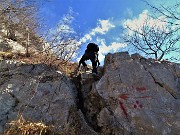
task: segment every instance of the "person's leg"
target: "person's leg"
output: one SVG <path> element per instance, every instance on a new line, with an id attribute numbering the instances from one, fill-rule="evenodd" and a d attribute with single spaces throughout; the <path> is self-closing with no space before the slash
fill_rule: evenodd
<path id="1" fill-rule="evenodd" d="M 92 72 L 93 73 L 97 74 L 97 67 L 96 56 L 93 52 L 91 55 L 90 61 L 91 59 L 93 69 Z"/>

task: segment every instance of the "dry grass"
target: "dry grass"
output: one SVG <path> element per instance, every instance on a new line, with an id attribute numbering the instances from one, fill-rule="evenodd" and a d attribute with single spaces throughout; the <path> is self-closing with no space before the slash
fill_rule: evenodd
<path id="1" fill-rule="evenodd" d="M 0 50 L 0 58 L 3 59 L 9 59 L 14 60 L 21 61 L 28 64 L 38 64 L 43 63 L 53 68 L 54 69 L 64 72 L 66 75 L 70 77 L 71 73 L 75 71 L 75 70 L 78 66 L 78 64 L 77 63 L 73 63 L 66 61 L 58 59 L 54 56 L 48 55 L 41 53 L 37 53 L 35 54 L 31 53 L 30 57 L 26 57 L 26 55 L 21 53 L 4 52 L 1 52 Z"/>
<path id="2" fill-rule="evenodd" d="M 3 135 L 55 135 L 54 128 L 53 126 L 47 126 L 41 122 L 36 122 L 26 121 L 21 114 L 18 119 L 9 123 L 8 126 L 10 127 L 8 127 Z"/>
<path id="3" fill-rule="evenodd" d="M 2 57 L 4 59 L 12 59 L 13 55 L 13 53 L 11 52 L 4 52 L 0 51 L 0 57 Z"/>

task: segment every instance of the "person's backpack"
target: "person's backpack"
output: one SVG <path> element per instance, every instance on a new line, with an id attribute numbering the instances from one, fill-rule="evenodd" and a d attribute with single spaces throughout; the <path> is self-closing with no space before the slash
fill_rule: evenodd
<path id="1" fill-rule="evenodd" d="M 89 43 L 87 46 L 87 51 L 90 52 L 98 52 L 99 50 L 98 44 L 97 46 L 95 43 Z"/>

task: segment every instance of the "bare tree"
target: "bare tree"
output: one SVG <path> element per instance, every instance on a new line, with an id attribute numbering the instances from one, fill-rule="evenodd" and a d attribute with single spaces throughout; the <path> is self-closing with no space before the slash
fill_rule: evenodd
<path id="1" fill-rule="evenodd" d="M 48 62 L 53 63 L 58 60 L 59 64 L 59 66 L 65 66 L 67 62 L 68 62 L 73 59 L 76 55 L 78 48 L 79 50 L 80 44 L 78 41 L 79 36 L 78 35 L 74 30 L 72 24 L 74 17 L 74 13 L 72 9 L 70 9 L 68 13 L 62 17 L 57 26 L 55 29 L 50 29 L 44 37 L 44 38 L 48 45 L 45 50 L 46 54 L 46 61 L 50 61 Z"/>
<path id="2" fill-rule="evenodd" d="M 124 41 L 129 44 L 131 45 L 137 50 L 146 55 L 148 55 L 155 56 L 153 57 L 157 60 L 162 60 L 162 59 L 165 55 L 170 53 L 179 51 L 179 49 L 176 45 L 176 44 L 179 40 L 179 36 L 177 33 L 179 29 L 172 27 L 173 26 L 166 23 L 160 24 L 159 25 L 159 21 L 154 21 L 152 24 L 151 17 L 147 17 L 144 21 L 143 24 L 138 26 L 138 24 L 137 24 L 135 29 L 127 24 L 123 25 L 126 29 L 127 30 L 123 37 Z"/>
<path id="3" fill-rule="evenodd" d="M 39 35 L 37 31 L 39 27 L 39 18 L 37 18 L 38 8 L 38 7 L 34 1 L 35 0 L 0 0 L 0 15 L 1 13 L 0 20 L 0 24 L 1 29 L 3 29 L 7 31 L 6 37 L 16 41 L 23 45 L 26 49 L 26 54 L 28 57 L 30 52 L 31 48 L 41 48 L 36 50 L 41 50 L 42 53 L 38 53 L 34 54 L 37 60 L 37 62 L 44 62 L 47 64 L 56 65 L 57 67 L 56 61 L 59 65 L 63 66 L 64 65 L 74 57 L 75 57 L 76 53 L 79 48 L 80 44 L 78 41 L 78 34 L 74 31 L 72 22 L 74 18 L 74 13 L 71 8 L 68 13 L 65 15 L 63 17 L 59 22 L 59 23 L 55 29 L 50 29 L 45 36 L 37 36 Z M 37 57 L 38 54 L 39 60 Z M 45 45 L 45 47 L 42 46 Z"/>
<path id="4" fill-rule="evenodd" d="M 153 12 L 154 10 L 154 14 L 150 17 L 159 18 L 157 17 L 161 15 L 166 17 L 167 18 L 166 21 L 167 22 L 171 24 L 172 25 L 180 25 L 180 9 L 179 11 L 180 7 L 180 2 L 176 1 L 176 3 L 171 5 L 166 6 L 166 4 L 162 4 L 156 5 L 158 4 L 154 5 L 149 3 L 148 1 L 144 0 L 144 1 L 152 10 Z M 165 20 L 160 20 L 163 21 Z"/>
<path id="5" fill-rule="evenodd" d="M 37 27 L 36 28 L 37 24 L 38 24 L 36 18 L 37 11 L 37 7 L 33 4 L 28 4 L 30 3 L 25 0 L 19 0 L 21 1 L 15 0 L 1 0 L 0 2 L 1 12 L 1 16 L 2 18 L 1 23 L 5 23 L 4 24 L 9 33 L 7 33 L 7 35 L 12 32 L 12 33 L 19 32 L 24 30 L 25 32 L 26 27 L 29 27 L 33 32 Z"/>
<path id="6" fill-rule="evenodd" d="M 37 17 L 38 10 L 38 6 L 35 1 L 29 0 L 30 1 L 24 0 L 0 0 L 0 26 L 1 31 L 4 31 L 4 33 L 3 33 L 5 37 L 13 40 L 18 42 L 24 46 L 25 46 L 26 50 L 26 54 L 28 57 L 29 50 L 28 52 L 29 47 L 35 45 L 32 41 L 36 40 L 31 38 L 39 38 L 37 35 L 37 31 L 39 27 L 39 20 Z M 32 40 L 27 40 L 30 39 Z"/>

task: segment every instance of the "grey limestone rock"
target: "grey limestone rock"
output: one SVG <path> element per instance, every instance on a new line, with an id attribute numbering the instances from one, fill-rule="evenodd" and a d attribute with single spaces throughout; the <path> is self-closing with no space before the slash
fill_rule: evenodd
<path id="1" fill-rule="evenodd" d="M 0 79 L 0 132 L 2 132 L 7 122 L 9 122 L 17 117 L 18 113 L 22 113 L 24 117 L 37 121 L 41 120 L 47 124 L 56 126 L 58 132 L 73 135 L 156 135 L 179 135 L 180 131 L 180 64 L 168 62 L 158 62 L 154 60 L 144 59 L 139 55 L 137 54 L 130 56 L 127 51 L 122 53 L 108 54 L 105 59 L 105 63 L 100 80 L 96 81 L 88 74 L 82 74 L 79 78 L 75 78 L 74 85 L 63 73 L 57 72 L 42 64 L 37 65 L 15 64 L 6 62 L 2 64 L 3 61 L 0 62 Z"/>
<path id="2" fill-rule="evenodd" d="M 162 63 L 154 61 L 150 61 L 146 60 L 142 62 L 138 60 L 134 60 L 126 53 L 118 53 L 114 54 L 107 54 L 104 69 L 105 69 L 104 74 L 100 80 L 93 83 L 91 87 L 88 88 L 92 90 L 87 90 L 88 83 L 82 83 L 82 90 L 88 91 L 84 100 L 85 115 L 88 119 L 92 126 L 101 134 L 110 135 L 110 134 L 119 135 L 124 134 L 128 135 L 132 134 L 137 135 L 178 135 L 180 132 L 180 100 L 179 96 L 180 88 L 179 74 L 180 64 L 174 63 Z"/>

